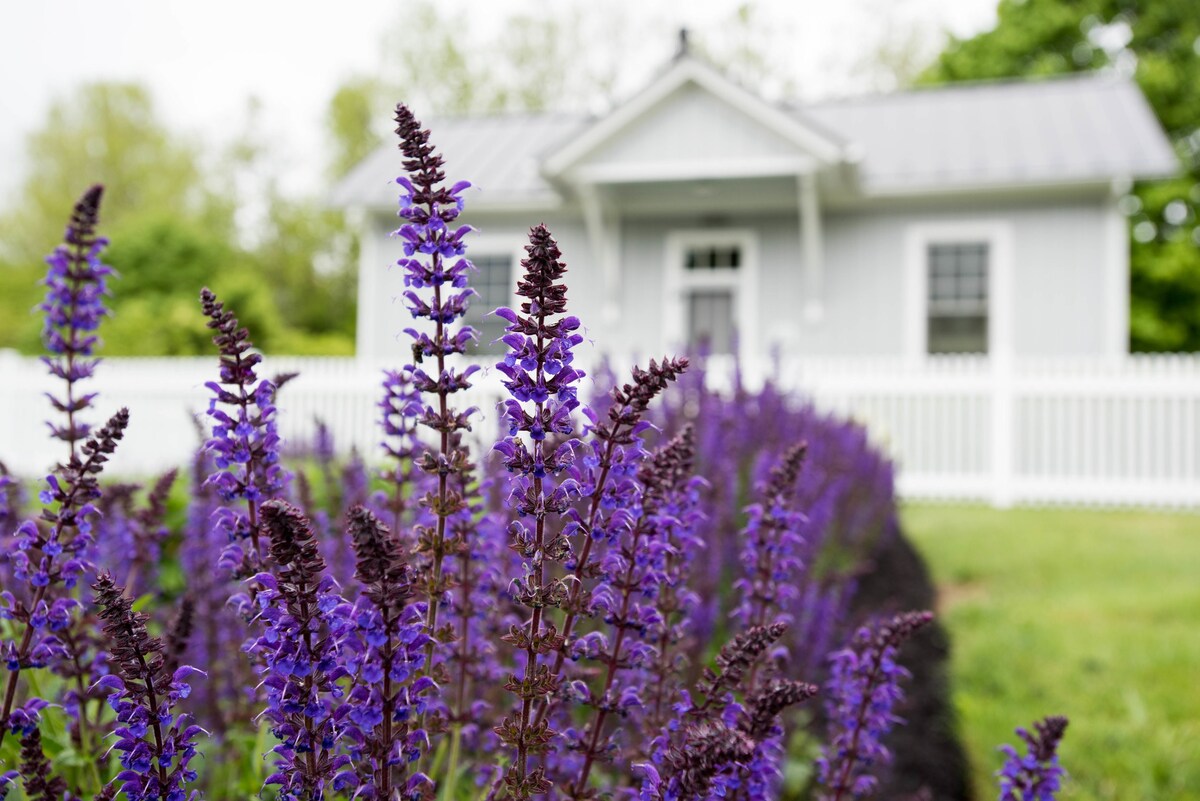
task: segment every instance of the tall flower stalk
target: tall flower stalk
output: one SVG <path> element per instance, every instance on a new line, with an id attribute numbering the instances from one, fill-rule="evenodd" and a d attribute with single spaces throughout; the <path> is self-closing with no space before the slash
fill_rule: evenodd
<path id="1" fill-rule="evenodd" d="M 39 495 L 44 505 L 41 517 L 44 528 L 28 520 L 19 528 L 9 560 L 15 578 L 28 585 L 28 601 L 19 600 L 7 590 L 0 594 L 3 617 L 17 622 L 21 636 L 2 645 L 8 674 L 0 715 L 0 721 L 7 722 L 14 706 L 19 678 L 23 670 L 44 667 L 68 655 L 59 633 L 71 625 L 73 614 L 81 605 L 69 596 L 57 595 L 59 588 L 71 590 L 91 566 L 86 557 L 93 544 L 92 535 L 95 502 L 100 496 L 98 476 L 114 451 L 128 424 L 128 410 L 122 409 L 80 448 L 82 454 L 74 456 L 46 479 L 47 488 Z M 0 727 L 0 745 L 8 731 L 7 727 Z"/>
<path id="2" fill-rule="evenodd" d="M 113 673 L 100 680 L 99 686 L 110 691 L 109 704 L 116 713 L 115 745 L 123 770 L 113 781 L 130 801 L 183 801 L 189 797 L 187 786 L 195 782 L 198 776 L 190 764 L 196 754 L 196 738 L 202 731 L 190 718 L 175 711 L 178 701 L 191 693 L 187 678 L 199 672 L 185 664 L 168 671 L 162 640 L 149 634 L 146 628 L 147 615 L 132 610 L 132 602 L 108 574 L 101 574 L 93 588 L 110 646 Z"/>
<path id="3" fill-rule="evenodd" d="M 636 506 L 639 493 L 635 475 L 644 454 L 641 435 L 651 425 L 644 419 L 652 401 L 689 368 L 688 358 L 664 358 L 659 362 L 651 360 L 647 369 L 634 367 L 630 381 L 615 387 L 610 391 L 608 408 L 602 416 L 589 407 L 582 410 L 590 422 L 588 431 L 590 437 L 582 458 L 572 469 L 572 476 L 577 482 L 586 510 L 582 515 L 577 508 L 570 509 L 571 527 L 580 542 L 579 550 L 568 558 L 568 597 L 563 605 L 562 640 L 549 671 L 552 678 L 560 679 L 566 658 L 574 649 L 574 630 L 578 619 L 592 613 L 592 591 L 601 569 L 601 560 L 595 551 L 599 543 L 601 555 L 628 533 L 632 522 L 631 509 Z M 552 697 L 544 700 L 535 711 L 535 723 L 545 719 L 555 701 Z"/>
<path id="4" fill-rule="evenodd" d="M 284 501 L 271 500 L 260 508 L 263 531 L 268 535 L 272 573 L 261 573 L 249 579 L 259 588 L 256 597 L 262 634 L 249 646 L 260 665 L 267 706 L 263 714 L 278 742 L 273 750 L 276 772 L 266 778 L 265 785 L 277 785 L 280 798 L 286 801 L 317 801 L 324 797 L 336 774 L 349 762 L 349 756 L 339 753 L 337 742 L 341 724 L 334 713 L 343 694 L 342 682 L 349 674 L 341 662 L 338 639 L 348 626 L 344 618 L 344 603 L 327 571 L 308 521 L 299 510 Z"/>
<path id="5" fill-rule="evenodd" d="M 666 563 L 673 550 L 669 533 L 675 522 L 671 513 L 677 505 L 673 497 L 685 488 L 690 464 L 689 443 L 680 436 L 659 449 L 639 469 L 640 498 L 636 520 L 600 563 L 600 579 L 592 595 L 592 613 L 601 616 L 610 633 L 608 637 L 596 631 L 587 647 L 590 656 L 601 663 L 602 678 L 599 688 L 585 700 L 593 710 L 578 747 L 583 753 L 583 763 L 568 789 L 571 798 L 589 798 L 588 779 L 597 761 L 614 759 L 618 748 L 606 744 L 606 723 L 611 716 L 627 717 L 631 710 L 646 708 L 645 696 L 656 654 L 653 644 L 665 630 L 666 622 L 658 604 L 668 576 Z"/>
<path id="6" fill-rule="evenodd" d="M 863 627 L 856 632 L 852 645 L 834 654 L 832 675 L 828 683 L 827 706 L 830 730 L 828 744 L 818 762 L 822 801 L 840 801 L 851 798 L 864 798 L 874 794 L 878 781 L 873 771 L 876 766 L 887 763 L 892 757 L 882 741 L 898 720 L 892 711 L 904 695 L 899 682 L 910 675 L 908 671 L 897 663 L 896 656 L 901 644 L 934 619 L 931 612 L 909 612 L 894 617 L 875 628 Z"/>
<path id="7" fill-rule="evenodd" d="M 421 410 L 419 421 L 437 434 L 438 447 L 423 454 L 417 465 L 437 482 L 420 501 L 436 518 L 432 526 L 419 526 L 417 551 L 422 558 L 418 585 L 426 600 L 426 629 L 429 636 L 423 673 L 428 676 L 434 669 L 436 644 L 453 636 L 439 629 L 439 612 L 453 583 L 443 570 L 448 550 L 447 522 L 465 509 L 466 501 L 453 487 L 451 477 L 470 463 L 466 449 L 454 446 L 454 433 L 469 429 L 474 408 L 458 411 L 450 405 L 452 395 L 470 388 L 470 376 L 479 368 L 472 366 L 460 371 L 448 365 L 448 358 L 462 354 L 477 334 L 468 326 L 452 327 L 465 314 L 472 291 L 467 287 L 470 264 L 465 258 L 464 236 L 471 230 L 469 226 L 450 227 L 463 208 L 462 192 L 471 185 L 463 181 L 446 188 L 442 159 L 429 143 L 429 135 L 406 105 L 397 106 L 395 118 L 406 175 L 396 179 L 403 190 L 399 214 L 406 222 L 396 231 L 403 243 L 405 256 L 397 262 L 404 272 L 406 306 L 414 319 L 426 321 L 426 330 L 409 329 L 415 364 L 408 367 L 415 389 L 435 399 Z M 432 359 L 437 371 L 432 375 L 421 367 L 425 359 Z M 424 298 L 417 290 L 431 290 Z"/>
<path id="8" fill-rule="evenodd" d="M 1034 732 L 1019 727 L 1015 732 L 1025 745 L 1025 753 L 1021 754 L 1013 746 L 1005 745 L 1000 749 L 1007 755 L 1004 765 L 998 773 L 1000 781 L 1000 801 L 1054 801 L 1061 787 L 1066 771 L 1060 765 L 1057 751 L 1068 725 L 1068 718 L 1061 716 L 1050 716 L 1034 723 Z"/>
<path id="9" fill-rule="evenodd" d="M 576 385 L 584 374 L 573 367 L 573 348 L 582 341 L 579 319 L 566 315 L 565 265 L 560 260 L 561 252 L 545 225 L 533 227 L 516 294 L 526 299 L 517 310 L 503 308 L 495 312 L 509 323 L 504 340 L 510 352 L 497 368 L 505 377 L 504 385 L 511 397 L 503 403 L 510 435 L 495 446 L 512 476 L 510 502 L 519 516 L 510 526 L 511 547 L 524 559 L 524 575 L 515 581 L 514 596 L 529 612 L 527 624 L 513 628 L 504 640 L 524 654 L 523 675 L 512 675 L 505 687 L 518 698 L 518 709 L 494 729 L 499 738 L 516 752 L 503 780 L 507 796 L 521 800 L 548 792 L 550 785 L 543 766 L 530 767 L 530 757 L 545 753 L 556 734 L 544 720 L 533 721 L 534 704 L 547 703 L 559 684 L 542 658 L 562 648 L 563 638 L 546 618 L 547 610 L 562 605 L 568 595 L 563 581 L 548 574 L 548 563 L 561 563 L 571 550 L 567 536 L 553 525 L 565 516 L 579 489 L 574 481 L 556 482 L 555 478 L 571 464 L 574 446 L 572 412 L 577 408 Z"/>
<path id="10" fill-rule="evenodd" d="M 91 405 L 96 393 L 80 394 L 77 383 L 93 375 L 98 360 L 92 357 L 99 340 L 96 333 L 101 321 L 108 313 L 102 300 L 108 294 L 107 279 L 113 270 L 101 261 L 101 255 L 109 240 L 96 234 L 103 187 L 95 184 L 85 192 L 75 206 L 65 233 L 64 242 L 47 257 L 46 298 L 39 308 L 44 312 L 43 343 L 52 355 L 43 359 L 51 374 L 65 382 L 64 394 L 60 397 L 48 395 L 53 407 L 65 416 L 65 424 L 50 424 L 52 436 L 68 444 L 69 456 L 75 456 L 77 443 L 88 436 L 91 427 L 78 416 Z"/>
<path id="11" fill-rule="evenodd" d="M 424 646 L 429 637 L 423 630 L 424 614 L 423 603 L 412 604 L 411 572 L 398 539 L 368 510 L 360 506 L 349 510 L 348 526 L 357 560 L 357 579 L 365 589 L 348 615 L 354 622 L 354 638 L 345 644 L 348 651 L 347 668 L 356 680 L 347 697 L 345 720 L 354 757 L 335 785 L 339 789 L 355 786 L 357 795 L 388 801 L 399 788 L 407 798 L 429 784 L 428 778 L 419 774 L 406 778 L 405 771 L 428 747 L 428 735 L 415 724 L 434 685 L 429 676 L 414 679 L 424 663 Z"/>
<path id="12" fill-rule="evenodd" d="M 213 292 L 205 287 L 200 296 L 203 313 L 209 318 L 207 326 L 216 332 L 213 339 L 220 356 L 220 380 L 205 384 L 212 393 L 207 414 L 214 421 L 205 448 L 212 454 L 216 470 L 207 479 L 225 503 L 215 514 L 215 527 L 226 535 L 228 543 L 221 557 L 221 564 L 239 578 L 252 575 L 263 567 L 263 550 L 259 541 L 259 506 L 282 491 L 284 475 L 279 462 L 280 439 L 276 430 L 275 386 L 269 379 L 258 379 L 256 368 L 262 357 L 253 351 L 248 331 L 242 327 L 234 313 L 226 309 Z M 241 501 L 245 503 L 244 513 L 230 505 Z"/>

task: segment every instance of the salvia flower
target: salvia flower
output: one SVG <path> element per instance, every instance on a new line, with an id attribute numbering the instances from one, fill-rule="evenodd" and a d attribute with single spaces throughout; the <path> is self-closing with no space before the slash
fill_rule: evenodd
<path id="1" fill-rule="evenodd" d="M 851 646 L 832 655 L 832 674 L 827 686 L 827 708 L 830 731 L 829 742 L 818 762 L 818 780 L 822 788 L 822 800 L 833 801 L 871 796 L 877 785 L 877 779 L 872 772 L 875 767 L 890 761 L 890 753 L 881 741 L 898 720 L 892 711 L 904 696 L 899 683 L 910 674 L 896 662 L 896 656 L 900 645 L 934 618 L 931 612 L 910 612 L 896 616 L 874 628 L 862 627 L 856 632 Z"/>
<path id="2" fill-rule="evenodd" d="M 753 755 L 754 743 L 745 733 L 719 720 L 697 723 L 689 729 L 681 744 L 671 746 L 659 764 L 641 763 L 636 767 L 642 774 L 640 801 L 687 801 L 709 797 L 715 780 L 732 765 L 744 763 Z"/>
<path id="3" fill-rule="evenodd" d="M 414 386 L 410 370 L 389 370 L 384 372 L 383 396 L 379 403 L 381 428 L 385 439 L 380 444 L 391 463 L 382 474 L 389 487 L 386 505 L 392 516 L 392 530 L 397 536 L 402 529 L 410 503 L 416 461 L 426 448 L 417 436 L 418 422 L 425 409 L 419 392 Z"/>
<path id="4" fill-rule="evenodd" d="M 532 229 L 517 294 L 525 299 L 519 310 L 499 309 L 495 313 L 508 322 L 503 340 L 510 350 L 497 368 L 505 377 L 504 385 L 511 397 L 503 404 L 510 435 L 495 446 L 511 476 L 509 501 L 519 516 L 510 526 L 511 547 L 524 559 L 524 576 L 515 582 L 514 593 L 519 603 L 530 611 L 526 625 L 514 628 L 504 640 L 525 653 L 524 676 L 512 675 L 506 687 L 520 700 L 518 710 L 494 730 L 504 743 L 517 752 L 503 780 L 507 794 L 521 800 L 550 790 L 543 766 L 529 768 L 529 756 L 545 752 L 556 735 L 544 718 L 533 720 L 534 706 L 547 704 L 559 684 L 542 658 L 562 648 L 563 638 L 545 618 L 548 607 L 561 606 L 567 593 L 563 581 L 547 574 L 547 563 L 561 563 L 570 553 L 569 540 L 554 524 L 564 517 L 578 493 L 578 485 L 572 480 L 557 483 L 555 478 L 571 464 L 574 446 L 572 413 L 579 405 L 576 385 L 584 374 L 572 366 L 573 348 L 582 341 L 579 319 L 566 315 L 565 265 L 560 260 L 561 252 L 544 224 Z"/>
<path id="5" fill-rule="evenodd" d="M 40 731 L 36 727 L 21 738 L 21 769 L 18 775 L 22 779 L 26 797 L 31 801 L 62 801 L 76 798 L 73 794 L 69 793 L 67 784 L 61 777 L 54 774 L 49 761 L 44 752 Z"/>
<path id="6" fill-rule="evenodd" d="M 7 721 L 16 699 L 15 688 L 22 669 L 44 667 L 68 655 L 61 634 L 72 624 L 72 615 L 81 605 L 69 596 L 56 596 L 59 587 L 70 590 L 91 567 L 88 555 L 94 543 L 92 533 L 97 500 L 100 496 L 98 477 L 123 436 L 129 420 L 128 410 L 122 408 L 63 465 L 46 478 L 47 487 L 39 495 L 44 506 L 41 517 L 42 527 L 29 520 L 19 527 L 8 557 L 14 578 L 28 585 L 24 600 L 9 591 L 0 592 L 0 616 L 18 623 L 19 638 L 0 643 L 0 650 L 8 675 L 0 721 Z M 9 729 L 0 727 L 0 744 Z"/>
<path id="7" fill-rule="evenodd" d="M 796 575 L 802 567 L 799 553 L 804 543 L 799 531 L 806 518 L 794 509 L 796 481 L 808 446 L 802 444 L 788 450 L 772 472 L 762 491 L 763 501 L 746 509 L 748 521 L 742 533 L 744 543 L 741 560 L 745 575 L 734 584 L 741 596 L 741 601 L 734 613 L 744 626 L 760 626 L 780 620 L 790 621 L 785 611 L 791 607 L 796 598 Z"/>
<path id="8" fill-rule="evenodd" d="M 1035 723 L 1033 733 L 1023 728 L 1017 728 L 1016 733 L 1026 746 L 1025 753 L 1021 755 L 1013 746 L 1005 745 L 1000 749 L 1006 754 L 1006 761 L 998 774 L 1000 785 L 1000 801 L 1054 801 L 1061 786 L 1065 773 L 1059 762 L 1057 750 L 1068 725 L 1068 718 L 1061 716 L 1051 716 Z"/>
<path id="9" fill-rule="evenodd" d="M 327 571 L 308 521 L 298 509 L 284 501 L 272 500 L 261 506 L 261 525 L 268 535 L 272 572 L 258 574 L 249 580 L 258 588 L 255 599 L 262 634 L 248 646 L 260 665 L 267 706 L 263 714 L 279 744 L 273 750 L 276 771 L 265 780 L 266 785 L 277 785 L 280 799 L 311 801 L 324 798 L 337 773 L 350 759 L 336 751 L 340 725 L 334 714 L 343 694 L 342 680 L 349 675 L 342 663 L 339 635 L 348 626 L 342 616 L 345 605 Z"/>
<path id="10" fill-rule="evenodd" d="M 413 363 L 406 368 L 414 388 L 429 399 L 423 406 L 418 421 L 437 434 L 438 448 L 426 451 L 416 464 L 435 482 L 421 499 L 421 505 L 435 517 L 431 525 L 417 525 L 417 584 L 426 601 L 427 659 L 422 671 L 428 676 L 441 661 L 435 646 L 452 636 L 438 625 L 438 615 L 454 583 L 443 567 L 451 546 L 446 535 L 450 519 L 463 513 L 470 504 L 454 487 L 453 476 L 469 468 L 469 455 L 455 435 L 468 429 L 476 408 L 455 409 L 450 401 L 453 396 L 470 388 L 477 364 L 460 370 L 447 363 L 448 358 L 462 354 L 477 336 L 469 326 L 453 327 L 465 314 L 474 291 L 467 286 L 469 269 L 464 239 L 471 226 L 452 227 L 463 207 L 462 192 L 470 186 L 465 180 L 446 187 L 442 158 L 429 143 L 429 130 L 424 130 L 408 106 L 399 104 L 395 116 L 406 175 L 396 178 L 402 190 L 398 215 L 405 221 L 396 233 L 403 243 L 404 257 L 397 262 L 404 272 L 406 307 L 421 327 L 405 329 L 412 340 Z M 409 415 L 412 407 L 402 403 L 398 412 Z M 426 359 L 435 369 L 425 370 Z"/>
<path id="11" fill-rule="evenodd" d="M 168 673 L 160 638 L 149 636 L 146 626 L 147 616 L 132 610 L 132 602 L 108 574 L 102 574 L 93 586 L 95 598 L 109 643 L 113 673 L 100 680 L 99 685 L 110 692 L 109 704 L 116 713 L 115 744 L 123 770 L 117 777 L 121 791 L 131 801 L 184 801 L 189 798 L 188 785 L 196 781 L 197 775 L 190 765 L 196 754 L 196 739 L 202 732 L 187 716 L 176 712 L 177 703 L 190 693 L 189 677 L 201 672 L 187 666 L 180 666 Z"/>
<path id="12" fill-rule="evenodd" d="M 261 363 L 261 356 L 253 351 L 247 330 L 241 327 L 236 316 L 223 305 L 209 289 L 204 288 L 200 295 L 202 310 L 209 319 L 207 326 L 216 332 L 213 339 L 220 355 L 220 380 L 205 384 L 213 392 L 207 413 L 213 421 L 211 435 L 204 447 L 212 454 L 216 470 L 207 479 L 227 505 L 217 511 L 215 525 L 228 537 L 228 546 L 221 558 L 222 565 L 241 578 L 261 567 L 257 512 L 259 505 L 282 492 L 284 475 L 279 463 L 280 439 L 276 427 L 275 386 L 269 379 L 258 379 L 255 367 Z M 245 512 L 227 504 L 245 501 Z"/>
<path id="13" fill-rule="evenodd" d="M 424 780 L 421 776 L 405 777 L 405 771 L 428 747 L 428 735 L 416 725 L 436 687 L 431 677 L 417 675 L 424 663 L 424 647 L 429 638 L 423 629 L 424 611 L 421 603 L 412 603 L 411 573 L 399 541 L 370 511 L 360 506 L 349 510 L 348 525 L 357 559 L 357 579 L 365 589 L 347 615 L 353 625 L 353 636 L 343 644 L 349 653 L 345 665 L 356 680 L 346 699 L 344 720 L 353 760 L 334 781 L 337 788 L 355 787 L 358 798 L 392 799 L 394 789 L 403 789 L 407 797 Z"/>
<path id="14" fill-rule="evenodd" d="M 586 431 L 590 436 L 571 472 L 579 493 L 587 501 L 585 514 L 574 508 L 567 512 L 572 521 L 567 532 L 578 532 L 582 539 L 577 552 L 568 559 L 571 581 L 562 627 L 564 647 L 556 656 L 550 672 L 557 677 L 566 657 L 573 649 L 572 634 L 577 619 L 592 612 L 592 583 L 602 569 L 593 552 L 600 543 L 600 554 L 630 533 L 639 494 L 636 478 L 638 467 L 645 455 L 641 435 L 651 424 L 644 419 L 651 402 L 688 368 L 687 358 L 671 359 L 665 357 L 659 362 L 651 360 L 647 369 L 633 367 L 632 380 L 611 389 L 607 411 L 602 415 L 590 407 L 583 407 L 582 412 L 589 421 Z"/>
<path id="15" fill-rule="evenodd" d="M 657 501 L 652 492 L 643 498 L 643 507 L 650 513 L 669 521 L 666 530 L 668 548 L 663 565 L 657 605 L 663 620 L 655 647 L 655 663 L 652 669 L 653 679 L 647 690 L 648 731 L 657 732 L 662 729 L 671 713 L 671 704 L 682 688 L 682 673 L 687 664 L 686 644 L 690 634 L 690 615 L 700 601 L 688 584 L 689 571 L 696 554 L 703 552 L 707 544 L 697 534 L 697 527 L 706 518 L 700 507 L 700 492 L 708 483 L 693 474 L 695 450 L 694 428 L 687 424 L 665 449 L 671 454 L 670 470 L 676 491 Z"/>
<path id="16" fill-rule="evenodd" d="M 686 487 L 688 460 L 686 439 L 676 438 L 660 448 L 638 469 L 638 489 L 631 512 L 637 518 L 599 563 L 599 577 L 592 595 L 591 614 L 602 619 L 609 635 L 600 630 L 582 637 L 574 649 L 601 663 L 601 685 L 585 696 L 584 703 L 593 709 L 589 724 L 573 747 L 582 752 L 584 760 L 568 789 L 572 798 L 589 797 L 588 777 L 596 761 L 613 761 L 619 757 L 617 743 L 606 741 L 605 722 L 611 717 L 627 718 L 646 707 L 644 698 L 657 655 L 654 645 L 666 629 L 666 621 L 658 606 L 660 591 L 667 579 L 667 559 L 673 552 L 669 531 L 675 519 L 665 512 L 673 505 L 673 497 Z"/>
<path id="17" fill-rule="evenodd" d="M 52 375 L 65 382 L 65 394 L 61 397 L 49 396 L 53 407 L 67 418 L 65 424 L 50 424 L 53 437 L 68 443 L 72 455 L 77 442 L 87 437 L 91 427 L 77 416 L 90 407 L 96 394 L 79 394 L 76 383 L 93 375 L 97 362 L 93 355 L 99 340 L 96 334 L 102 319 L 109 313 L 103 302 L 107 293 L 107 279 L 114 271 L 100 259 L 108 240 L 95 234 L 104 187 L 96 185 L 88 189 L 76 204 L 65 233 L 65 241 L 46 258 L 49 269 L 44 282 L 47 288 L 45 300 L 39 308 L 44 313 L 43 342 L 48 351 L 54 355 L 43 359 Z"/>

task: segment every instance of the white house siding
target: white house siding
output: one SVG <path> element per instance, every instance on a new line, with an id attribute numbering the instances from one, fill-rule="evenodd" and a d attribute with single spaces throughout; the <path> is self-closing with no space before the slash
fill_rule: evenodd
<path id="1" fill-rule="evenodd" d="M 568 211 L 555 215 L 478 215 L 470 221 L 480 230 L 471 240 L 471 254 L 519 253 L 531 222 L 546 222 L 558 240 L 570 269 L 572 309 L 583 319 L 598 348 L 619 355 L 653 355 L 671 347 L 663 323 L 667 239 L 672 231 L 746 229 L 756 237 L 759 261 L 754 339 L 763 351 L 775 346 L 793 355 L 904 355 L 906 344 L 906 238 L 913 227 L 978 222 L 999 223 L 1011 231 L 1012 346 L 1017 356 L 1108 355 L 1112 346 L 1110 316 L 1123 313 L 1129 299 L 1123 283 L 1118 304 L 1104 295 L 1108 289 L 1105 227 L 1112 211 L 1107 196 L 1072 200 L 961 202 L 940 201 L 904 207 L 829 211 L 824 213 L 825 261 L 821 318 L 815 321 L 801 319 L 804 298 L 800 237 L 794 212 L 725 215 L 637 216 L 620 224 L 619 318 L 610 325 L 603 317 L 605 285 L 582 220 Z M 374 272 L 363 280 L 360 353 L 370 358 L 405 354 L 408 339 L 396 335 L 412 322 L 398 301 L 403 291 L 401 271 L 387 267 L 402 255 L 399 241 L 386 235 L 395 225 L 391 217 L 375 217 L 375 246 L 364 248 L 362 269 Z"/>
<path id="2" fill-rule="evenodd" d="M 1106 254 L 1106 229 L 1111 203 L 1106 196 L 1069 200 L 965 202 L 932 202 L 902 209 L 858 210 L 827 213 L 824 220 L 826 240 L 825 315 L 818 324 L 805 327 L 796 347 L 805 355 L 867 354 L 904 356 L 906 316 L 905 253 L 907 231 L 914 227 L 943 224 L 996 223 L 1008 227 L 1011 237 L 1012 296 L 1011 325 L 1013 351 L 1020 356 L 1110 355 L 1112 316 L 1128 305 L 1128 284 L 1119 285 L 1120 303 L 1116 305 L 1105 295 L 1112 256 Z M 991 313 L 1003 312 L 993 304 Z"/>
<path id="3" fill-rule="evenodd" d="M 405 328 L 414 326 L 414 321 L 403 305 L 403 271 L 394 264 L 404 255 L 401 242 L 389 234 L 400 225 L 396 217 L 374 214 L 369 221 L 370 234 L 364 243 L 360 259 L 359 304 L 357 354 L 365 360 L 407 360 L 410 353 L 410 339 L 402 333 Z M 598 321 L 603 287 L 601 277 L 589 266 L 592 260 L 582 221 L 572 216 L 530 215 L 466 215 L 463 221 L 476 227 L 477 232 L 468 237 L 468 255 L 495 255 L 509 252 L 514 256 L 514 292 L 517 266 L 515 260 L 523 255 L 522 246 L 527 243 L 530 225 L 544 222 L 559 242 L 569 269 L 572 306 L 583 307 L 590 298 L 596 299 L 596 311 L 586 317 Z"/>
<path id="4" fill-rule="evenodd" d="M 690 84 L 678 89 L 657 107 L 587 159 L 588 165 L 623 166 L 639 164 L 661 165 L 674 162 L 698 163 L 750 154 L 757 158 L 797 157 L 797 147 L 698 86 Z"/>

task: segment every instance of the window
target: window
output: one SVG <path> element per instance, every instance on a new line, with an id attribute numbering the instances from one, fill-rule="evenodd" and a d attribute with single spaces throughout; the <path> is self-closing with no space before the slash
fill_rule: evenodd
<path id="1" fill-rule="evenodd" d="M 698 244 L 685 248 L 683 256 L 684 288 L 683 301 L 686 344 L 689 349 L 704 349 L 713 354 L 733 354 L 737 313 L 737 299 L 736 295 L 743 258 L 741 244 Z"/>
<path id="2" fill-rule="evenodd" d="M 741 261 L 741 249 L 735 245 L 727 247 L 704 247 L 688 248 L 686 255 L 685 267 L 690 271 L 733 269 L 739 269 Z"/>
<path id="3" fill-rule="evenodd" d="M 479 332 L 477 352 L 483 354 L 504 352 L 505 346 L 495 341 L 504 335 L 507 322 L 490 313 L 497 308 L 511 305 L 515 286 L 511 279 L 513 257 L 505 255 L 483 255 L 470 257 L 477 271 L 471 278 L 471 285 L 478 295 L 471 298 L 464 321 Z"/>
<path id="4" fill-rule="evenodd" d="M 958 353 L 975 353 L 984 354 L 988 352 L 988 320 L 989 246 L 986 242 L 930 243 L 926 251 L 927 273 L 927 352 L 931 354 Z"/>

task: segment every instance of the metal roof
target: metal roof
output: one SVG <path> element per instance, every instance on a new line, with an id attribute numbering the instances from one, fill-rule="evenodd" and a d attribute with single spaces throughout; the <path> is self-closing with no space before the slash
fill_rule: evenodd
<path id="1" fill-rule="evenodd" d="M 1170 176 L 1179 170 L 1175 154 L 1140 90 L 1130 79 L 1092 73 L 1030 81 L 984 82 L 923 89 L 787 108 L 803 124 L 814 124 L 849 143 L 857 156 L 860 187 L 867 196 L 977 188 L 1054 185 Z M 467 176 L 481 192 L 469 201 L 474 209 L 554 204 L 561 196 L 540 174 L 541 159 L 584 131 L 595 118 L 553 114 L 446 118 L 428 121 L 436 144 L 446 159 L 448 176 Z M 400 174 L 402 158 L 396 146 L 390 145 L 375 152 L 349 173 L 334 189 L 333 203 L 344 206 L 391 207 L 399 194 L 394 184 L 380 176 Z"/>
<path id="2" fill-rule="evenodd" d="M 1131 80 L 1100 74 L 1083 74 L 1052 79 L 962 84 L 806 106 L 799 111 L 860 147 L 859 177 L 866 193 L 997 185 L 1070 183 L 1118 178 L 1168 177 L 1179 170 L 1172 148 L 1140 90 Z"/>

